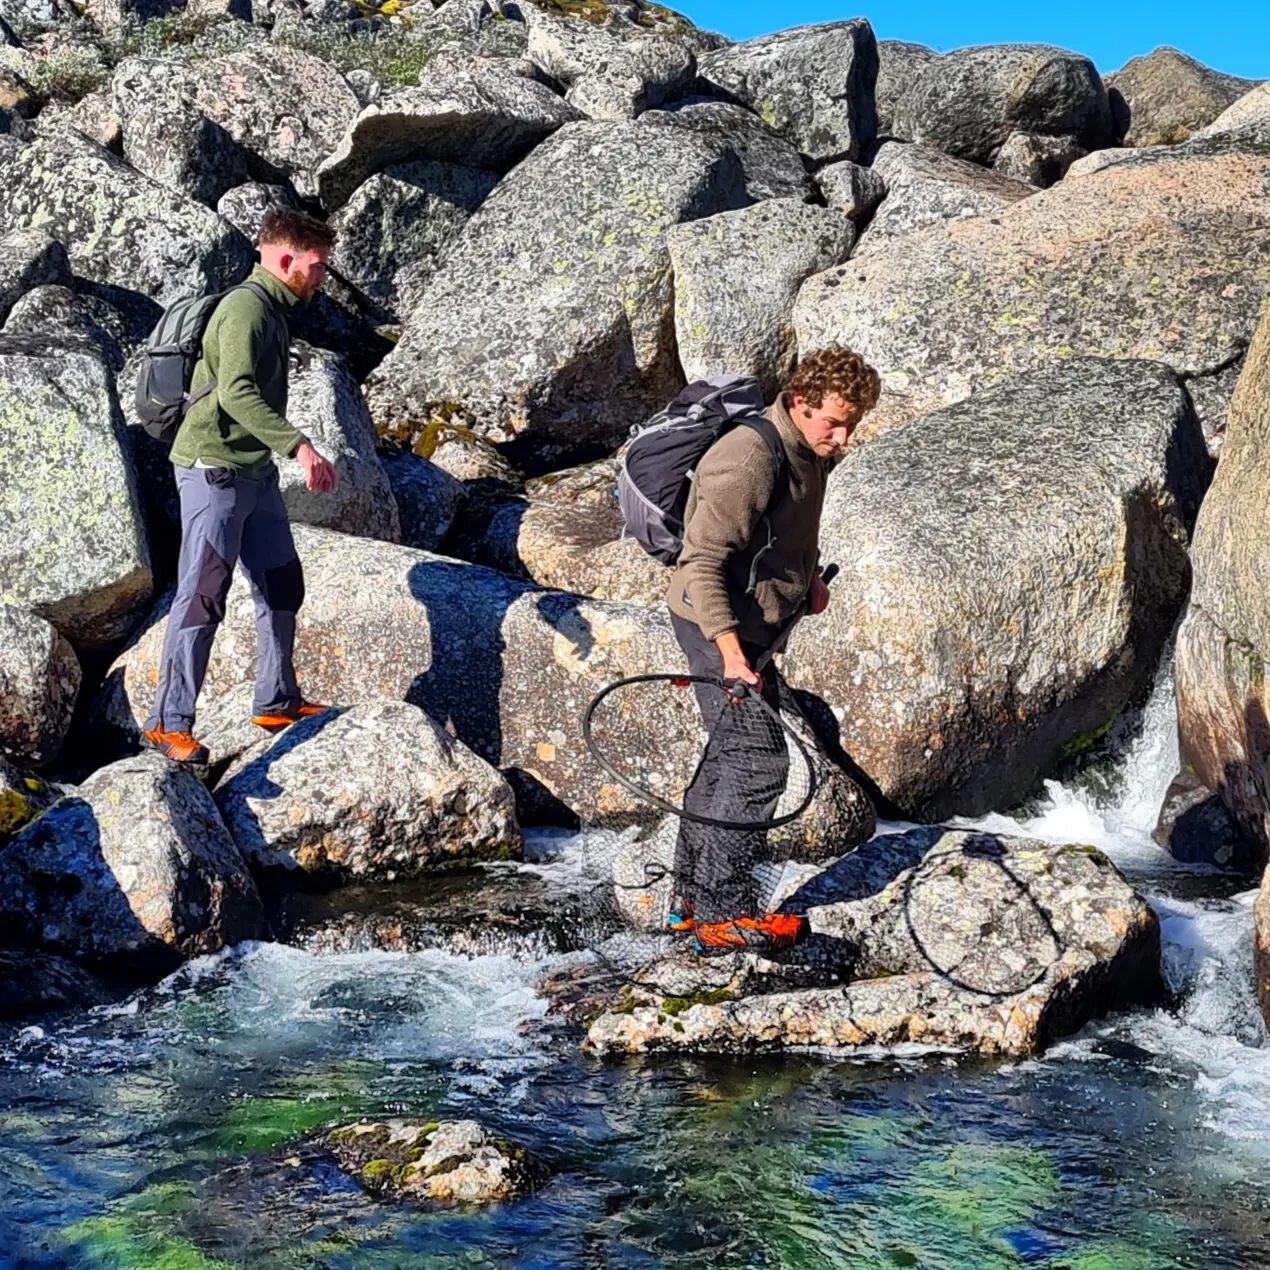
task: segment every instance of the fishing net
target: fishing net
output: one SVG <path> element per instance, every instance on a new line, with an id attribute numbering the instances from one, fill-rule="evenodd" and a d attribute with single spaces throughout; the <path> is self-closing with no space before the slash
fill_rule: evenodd
<path id="1" fill-rule="evenodd" d="M 583 830 L 581 854 L 588 901 L 584 942 L 613 970 L 629 975 L 683 942 L 666 927 L 672 914 L 683 915 L 686 900 L 698 924 L 769 913 L 787 890 L 791 862 L 816 853 L 842 811 L 833 804 L 843 796 L 830 763 L 778 676 L 769 675 L 763 687 L 738 696 L 716 679 L 684 675 L 658 674 L 629 677 L 607 687 L 590 703 L 583 728 L 596 795 L 594 815 Z"/>

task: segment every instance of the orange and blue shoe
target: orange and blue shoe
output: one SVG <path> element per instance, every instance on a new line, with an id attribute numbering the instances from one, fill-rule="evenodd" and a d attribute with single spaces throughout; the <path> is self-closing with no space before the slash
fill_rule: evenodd
<path id="1" fill-rule="evenodd" d="M 808 926 L 806 917 L 794 914 L 767 914 L 760 917 L 743 916 L 723 921 L 707 923 L 694 922 L 692 928 L 698 951 L 705 954 L 715 954 L 739 951 L 751 951 L 765 953 L 781 951 L 792 947 L 807 934 Z"/>
<path id="2" fill-rule="evenodd" d="M 302 700 L 297 706 L 275 711 L 253 715 L 251 722 L 270 733 L 279 732 L 299 721 L 322 714 L 331 709 L 329 705 L 304 701 Z"/>
<path id="3" fill-rule="evenodd" d="M 142 735 L 145 742 L 175 763 L 194 768 L 205 768 L 209 761 L 209 753 L 206 747 L 197 741 L 189 730 L 167 731 L 161 725 L 153 729 L 145 730 Z"/>

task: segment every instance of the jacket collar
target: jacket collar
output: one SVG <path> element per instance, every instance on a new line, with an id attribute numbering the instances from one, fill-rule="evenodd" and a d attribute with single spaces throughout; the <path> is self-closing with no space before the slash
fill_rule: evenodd
<path id="1" fill-rule="evenodd" d="M 259 264 L 255 264 L 249 276 L 250 281 L 257 283 L 265 289 L 275 301 L 285 309 L 295 307 L 299 302 L 299 298 L 279 279 L 265 269 Z"/>
<path id="2" fill-rule="evenodd" d="M 770 407 L 768 413 L 771 420 L 776 426 L 791 457 L 814 460 L 819 457 L 807 443 L 802 433 L 792 419 L 784 402 L 784 393 L 779 393 Z"/>

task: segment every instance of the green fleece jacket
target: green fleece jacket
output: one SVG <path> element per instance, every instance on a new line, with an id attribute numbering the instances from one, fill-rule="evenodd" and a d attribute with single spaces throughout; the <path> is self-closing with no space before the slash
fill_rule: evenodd
<path id="1" fill-rule="evenodd" d="M 285 314 L 298 303 L 298 298 L 278 279 L 257 264 L 248 277 L 273 297 L 272 311 L 256 293 L 244 288 L 233 290 L 215 309 L 204 335 L 202 356 L 195 368 L 190 389 L 192 395 L 215 379 L 216 390 L 190 406 L 171 449 L 171 461 L 178 466 L 192 467 L 198 464 L 235 469 L 241 476 L 258 477 L 266 471 L 274 454 L 290 456 L 304 437 L 286 420 L 290 336 Z"/>
<path id="2" fill-rule="evenodd" d="M 686 508 L 684 546 L 668 588 L 667 601 L 673 613 L 698 625 L 707 640 L 734 629 L 741 640 L 769 647 L 805 599 L 817 566 L 820 519 L 828 478 L 835 462 L 818 457 L 807 444 L 780 399 L 764 413 L 775 424 L 785 450 L 788 490 L 775 499 L 777 473 L 767 442 L 750 427 L 736 426 L 710 448 L 698 466 Z M 772 533 L 772 545 L 760 559 L 754 595 L 745 594 L 754 555 L 768 545 L 765 517 Z"/>

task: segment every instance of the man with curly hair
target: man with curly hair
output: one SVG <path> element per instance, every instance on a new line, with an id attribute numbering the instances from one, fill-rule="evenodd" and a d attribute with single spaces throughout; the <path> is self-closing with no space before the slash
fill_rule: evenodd
<path id="1" fill-rule="evenodd" d="M 771 819 L 788 779 L 788 759 L 780 729 L 763 711 L 738 709 L 734 692 L 756 691 L 775 709 L 780 701 L 780 680 L 770 657 L 802 615 L 823 613 L 830 600 L 819 566 L 819 527 L 828 478 L 863 416 L 876 405 L 881 387 L 878 373 L 855 352 L 834 344 L 805 356 L 765 414 L 734 427 L 710 448 L 697 467 L 686 508 L 684 545 L 667 593 L 672 623 L 692 673 L 743 686 L 728 693 L 698 684 L 698 699 L 711 736 L 684 801 L 685 810 L 711 819 L 750 824 Z M 675 855 L 676 901 L 671 927 L 695 932 L 699 947 L 774 947 L 796 938 L 798 924 L 758 913 L 758 888 L 751 870 L 765 848 L 765 832 L 723 830 L 683 818 Z"/>

